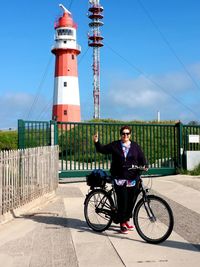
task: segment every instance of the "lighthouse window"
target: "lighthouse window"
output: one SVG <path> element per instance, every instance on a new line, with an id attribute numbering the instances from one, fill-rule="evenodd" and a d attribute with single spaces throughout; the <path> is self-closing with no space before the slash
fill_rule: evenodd
<path id="1" fill-rule="evenodd" d="M 58 29 L 57 31 L 58 35 L 69 35 L 73 36 L 73 30 L 69 29 Z"/>
<path id="2" fill-rule="evenodd" d="M 67 87 L 67 82 L 64 82 L 64 87 Z"/>
<path id="3" fill-rule="evenodd" d="M 64 115 L 67 115 L 67 110 L 64 110 Z"/>
<path id="4" fill-rule="evenodd" d="M 74 61 L 74 55 L 72 53 L 72 58 Z"/>

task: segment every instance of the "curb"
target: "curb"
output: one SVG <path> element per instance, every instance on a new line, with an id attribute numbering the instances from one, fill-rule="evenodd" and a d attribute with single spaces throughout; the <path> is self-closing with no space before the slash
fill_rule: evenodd
<path id="1" fill-rule="evenodd" d="M 32 211 L 32 210 L 37 208 L 41 205 L 47 204 L 48 202 L 56 196 L 56 191 L 54 190 L 53 192 L 47 193 L 45 195 L 38 197 L 40 198 L 35 199 L 28 203 L 18 208 L 11 210 L 6 213 L 2 215 L 0 215 L 0 225 L 8 222 L 23 215 L 28 212 Z"/>

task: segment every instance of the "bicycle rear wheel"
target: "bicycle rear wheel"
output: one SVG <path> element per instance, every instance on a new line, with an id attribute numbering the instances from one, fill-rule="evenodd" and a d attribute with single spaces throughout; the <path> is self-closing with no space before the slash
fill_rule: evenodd
<path id="1" fill-rule="evenodd" d="M 171 209 L 167 202 L 163 199 L 157 196 L 149 195 L 146 201 L 142 198 L 137 204 L 135 208 L 133 218 L 136 229 L 138 233 L 143 239 L 149 243 L 157 244 L 166 240 L 170 235 L 173 229 L 174 221 L 173 214 Z"/>
<path id="2" fill-rule="evenodd" d="M 112 222 L 112 207 L 114 206 L 113 201 L 110 195 L 108 195 L 107 191 L 101 189 L 97 189 L 92 191 L 88 194 L 88 195 L 85 200 L 84 207 L 84 215 L 87 223 L 94 231 L 101 232 L 107 229 L 108 229 Z"/>

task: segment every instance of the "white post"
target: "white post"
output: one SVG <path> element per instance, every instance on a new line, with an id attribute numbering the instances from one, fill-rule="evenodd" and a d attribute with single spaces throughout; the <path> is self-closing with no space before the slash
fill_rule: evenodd
<path id="1" fill-rule="evenodd" d="M 157 111 L 157 121 L 160 122 L 160 111 Z"/>
<path id="2" fill-rule="evenodd" d="M 54 136 L 55 126 L 52 122 L 50 126 L 51 136 L 51 146 L 54 146 Z"/>

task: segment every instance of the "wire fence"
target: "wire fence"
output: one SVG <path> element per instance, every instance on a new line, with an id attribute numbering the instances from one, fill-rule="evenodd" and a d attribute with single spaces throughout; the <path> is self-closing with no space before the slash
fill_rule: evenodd
<path id="1" fill-rule="evenodd" d="M 9 151 L 1 151 L 0 154 L 0 216 L 31 201 L 45 194 L 53 191 L 57 188 L 58 184 L 58 150 L 58 146 L 46 146 L 44 147 L 40 147 L 24 149 Z"/>

